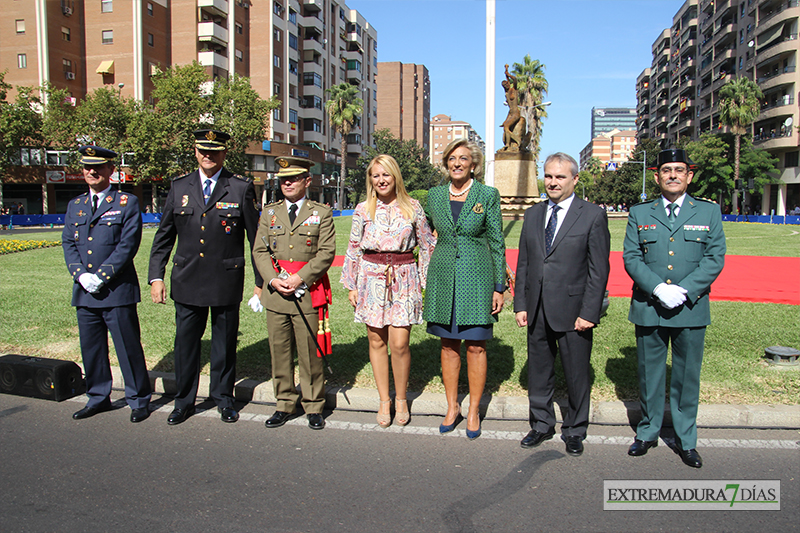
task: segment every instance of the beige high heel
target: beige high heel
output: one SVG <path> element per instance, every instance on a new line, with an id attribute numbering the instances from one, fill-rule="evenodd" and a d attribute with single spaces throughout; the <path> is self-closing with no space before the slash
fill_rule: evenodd
<path id="1" fill-rule="evenodd" d="M 408 408 L 407 399 L 395 398 L 395 412 L 396 410 L 395 419 L 396 423 L 401 426 L 404 426 L 408 424 L 410 420 L 410 413 Z M 401 410 L 400 408 L 401 404 L 405 408 Z"/>
<path id="2" fill-rule="evenodd" d="M 378 425 L 382 428 L 388 428 L 391 423 L 391 413 L 385 414 L 381 414 L 379 410 L 376 418 Z M 381 401 L 380 402 L 381 406 L 385 404 L 391 404 L 391 400 Z"/>

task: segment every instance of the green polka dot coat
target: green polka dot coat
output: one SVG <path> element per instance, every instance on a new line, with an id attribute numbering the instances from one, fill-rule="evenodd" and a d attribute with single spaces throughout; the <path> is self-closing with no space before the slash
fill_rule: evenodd
<path id="1" fill-rule="evenodd" d="M 470 189 L 458 220 L 454 223 L 450 206 L 448 186 L 433 187 L 429 192 L 426 211 L 431 227 L 438 232 L 437 243 L 429 264 L 423 316 L 426 321 L 445 324 L 451 324 L 451 313 L 455 312 L 457 325 L 468 325 L 490 324 L 498 320 L 491 313 L 493 292 L 500 286 L 505 286 L 505 248 L 500 207 L 500 195 L 497 189 L 475 181 Z"/>

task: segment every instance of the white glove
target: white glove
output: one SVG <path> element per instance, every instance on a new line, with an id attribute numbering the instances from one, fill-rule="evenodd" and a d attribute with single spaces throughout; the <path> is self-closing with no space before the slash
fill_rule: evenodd
<path id="1" fill-rule="evenodd" d="M 655 287 L 653 293 L 660 302 L 662 306 L 668 309 L 673 309 L 683 304 L 686 300 L 687 290 L 677 285 L 669 285 L 665 283 L 661 283 Z"/>
<path id="2" fill-rule="evenodd" d="M 263 306 L 260 301 L 258 296 L 254 294 L 250 299 L 248 302 L 248 304 L 253 311 L 254 312 L 258 313 L 263 311 Z"/>
<path id="3" fill-rule="evenodd" d="M 79 276 L 78 280 L 79 282 L 87 292 L 94 294 L 98 293 L 103 283 L 101 279 L 95 274 L 88 273 L 84 273 Z"/>

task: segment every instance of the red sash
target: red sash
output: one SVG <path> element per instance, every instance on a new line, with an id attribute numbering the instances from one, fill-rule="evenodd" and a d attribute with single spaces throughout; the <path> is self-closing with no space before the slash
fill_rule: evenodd
<path id="1" fill-rule="evenodd" d="M 332 293 L 329 279 L 327 273 L 309 287 L 308 292 L 311 297 L 312 307 L 319 310 L 319 319 L 317 337 L 320 347 L 325 351 L 325 355 L 332 355 L 332 338 L 329 321 L 329 312 L 328 307 L 332 302 Z M 290 274 L 295 274 L 308 262 L 282 260 L 278 260 L 279 266 Z M 317 356 L 322 358 L 322 356 L 317 349 Z"/>

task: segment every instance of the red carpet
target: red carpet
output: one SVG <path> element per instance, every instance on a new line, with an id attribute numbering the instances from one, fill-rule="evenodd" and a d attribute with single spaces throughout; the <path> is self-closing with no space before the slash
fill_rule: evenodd
<path id="1" fill-rule="evenodd" d="M 747 256 L 728 255 L 725 259 L 725 268 L 712 286 L 711 301 L 733 301 L 774 303 L 800 305 L 800 258 Z M 622 259 L 622 252 L 612 252 L 610 257 L 611 271 L 608 284 L 610 297 L 631 297 L 632 281 L 625 271 Z M 508 249 L 506 253 L 508 264 L 515 270 L 518 256 L 518 249 Z M 336 256 L 333 266 L 343 266 L 343 256 Z"/>

